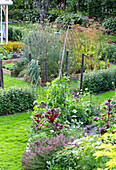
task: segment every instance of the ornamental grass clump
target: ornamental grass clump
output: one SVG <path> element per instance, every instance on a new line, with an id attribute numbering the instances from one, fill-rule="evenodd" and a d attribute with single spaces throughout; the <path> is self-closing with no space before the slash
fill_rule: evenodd
<path id="1" fill-rule="evenodd" d="M 47 138 L 49 137 L 44 138 L 40 137 L 32 144 L 30 144 L 29 150 L 24 153 L 21 161 L 22 163 L 22 167 L 25 169 L 35 169 L 33 170 L 39 169 L 44 170 L 48 168 L 47 166 L 47 162 L 52 160 L 53 156 L 54 153 L 59 150 L 63 148 L 68 142 L 66 138 L 61 134 L 59 135 L 54 136 L 56 137 Z"/>
<path id="2" fill-rule="evenodd" d="M 41 75 L 42 80 L 44 81 L 45 79 L 45 66 L 44 58 L 47 58 L 47 62 L 48 78 L 49 79 L 52 77 L 50 76 L 55 77 L 58 75 L 58 64 L 61 47 L 60 42 L 60 35 L 57 36 L 55 33 L 55 30 L 49 30 L 45 28 L 37 28 L 37 30 L 32 29 L 34 30 L 31 32 L 29 32 L 29 35 L 25 37 L 24 38 L 25 47 L 24 48 L 24 56 L 27 57 L 29 56 L 29 53 L 31 53 L 31 58 L 37 61 L 37 59 L 40 63 Z"/>

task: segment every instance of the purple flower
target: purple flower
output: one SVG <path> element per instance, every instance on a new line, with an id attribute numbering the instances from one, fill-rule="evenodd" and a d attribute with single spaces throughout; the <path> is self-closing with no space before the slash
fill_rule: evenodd
<path id="1" fill-rule="evenodd" d="M 26 96 L 28 97 L 30 95 L 27 94 Z"/>
<path id="2" fill-rule="evenodd" d="M 96 117 L 94 117 L 95 120 L 96 118 L 96 120 L 100 118 Z"/>
<path id="3" fill-rule="evenodd" d="M 104 117 L 99 118 L 102 119 L 104 119 Z"/>

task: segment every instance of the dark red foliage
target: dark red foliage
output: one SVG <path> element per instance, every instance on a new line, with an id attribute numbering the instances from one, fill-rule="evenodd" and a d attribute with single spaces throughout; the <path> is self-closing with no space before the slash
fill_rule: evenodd
<path id="1" fill-rule="evenodd" d="M 110 126 L 110 124 L 107 124 L 106 126 L 107 130 Z"/>
<path id="2" fill-rule="evenodd" d="M 53 124 L 55 119 L 61 114 L 58 112 L 52 113 L 56 110 L 55 109 L 51 109 L 51 113 L 49 112 L 48 111 L 46 115 L 45 115 L 49 122 Z M 48 114 L 50 115 L 47 115 Z"/>
<path id="3" fill-rule="evenodd" d="M 111 100 L 111 99 L 109 99 L 108 101 L 110 104 Z"/>

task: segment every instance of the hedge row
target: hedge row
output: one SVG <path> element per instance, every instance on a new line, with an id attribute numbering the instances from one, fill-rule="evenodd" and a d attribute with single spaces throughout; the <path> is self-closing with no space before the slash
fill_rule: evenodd
<path id="1" fill-rule="evenodd" d="M 23 89 L 11 88 L 8 90 L 4 90 L 0 89 L 0 114 L 5 114 L 19 112 L 23 111 L 27 109 L 29 109 L 33 107 L 33 103 L 35 99 L 35 98 L 31 91 L 29 90 L 31 89 Z"/>
<path id="2" fill-rule="evenodd" d="M 87 88 L 88 88 L 89 91 L 93 93 L 98 93 L 103 92 L 114 89 L 116 85 L 116 69 L 110 70 L 112 69 L 108 69 L 106 70 L 102 70 L 90 72 L 85 73 L 84 75 L 83 86 L 83 90 Z"/>

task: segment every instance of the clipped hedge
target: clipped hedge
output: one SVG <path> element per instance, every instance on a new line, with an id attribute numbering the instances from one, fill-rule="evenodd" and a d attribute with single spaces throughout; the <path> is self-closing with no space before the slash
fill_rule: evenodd
<path id="1" fill-rule="evenodd" d="M 25 89 L 9 88 L 11 89 L 7 90 L 0 89 L 0 114 L 5 114 L 18 112 L 25 111 L 27 109 L 29 109 L 33 107 L 33 103 L 35 99 L 35 98 L 31 91 L 29 90 L 31 89 Z"/>
<path id="2" fill-rule="evenodd" d="M 83 90 L 85 90 L 85 88 L 88 88 L 89 91 L 93 93 L 98 93 L 103 92 L 114 89 L 116 85 L 116 69 L 110 70 L 112 69 L 108 69 L 106 70 L 102 70 L 90 72 L 85 73 L 84 75 L 83 86 Z"/>

